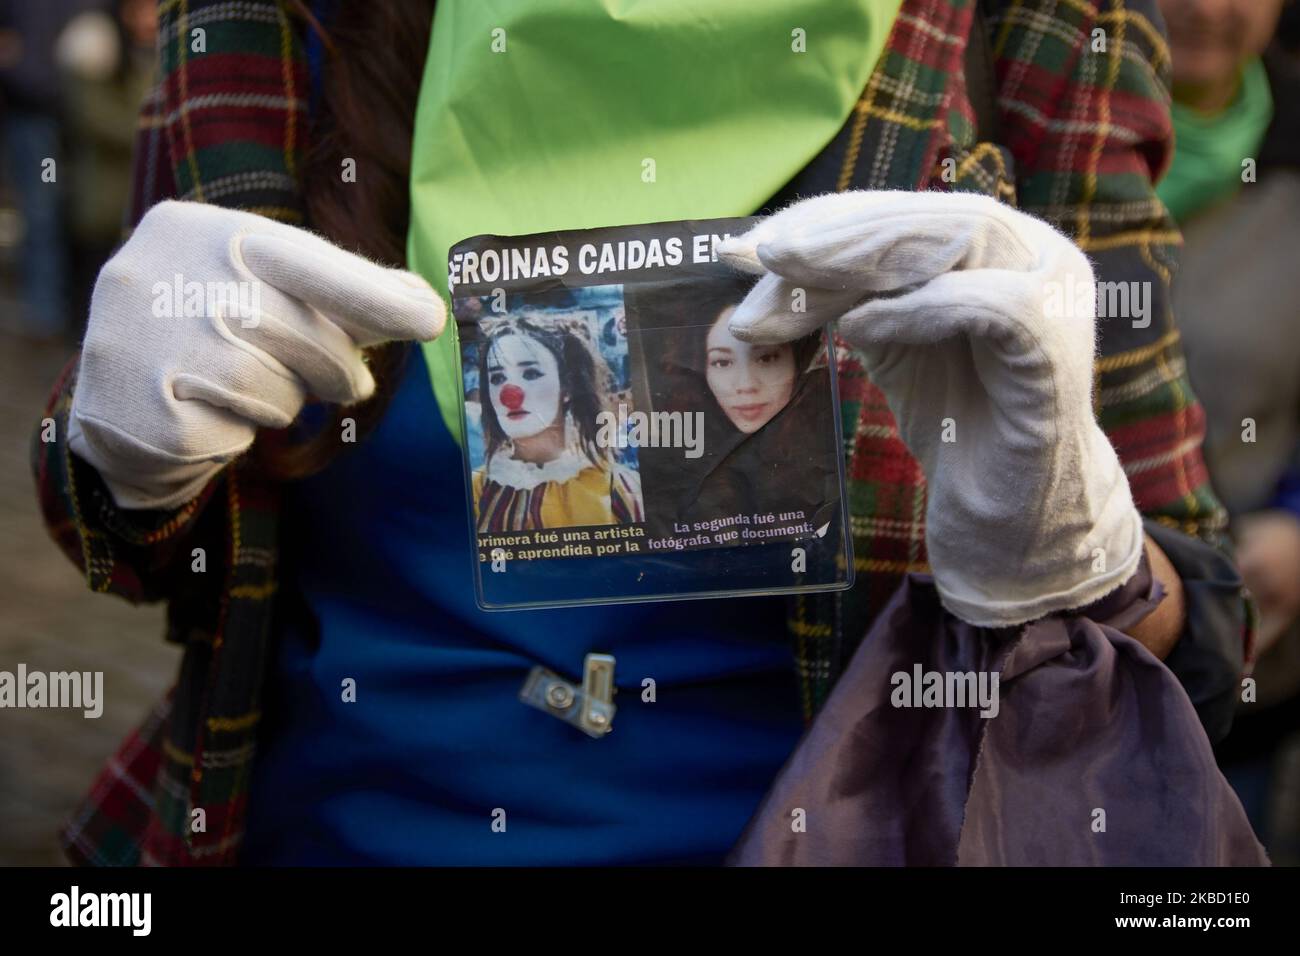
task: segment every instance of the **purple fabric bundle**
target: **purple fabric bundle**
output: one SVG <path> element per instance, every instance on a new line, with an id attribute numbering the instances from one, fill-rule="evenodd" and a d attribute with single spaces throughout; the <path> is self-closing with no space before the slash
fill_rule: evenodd
<path id="1" fill-rule="evenodd" d="M 969 626 L 943 611 L 931 578 L 915 574 L 905 580 L 863 643 L 731 853 L 731 865 L 1128 865 L 1173 866 L 1269 865 L 1239 802 L 1217 766 L 1208 740 L 1188 696 L 1170 670 L 1124 632 L 1152 611 L 1164 594 L 1144 559 L 1136 576 L 1116 591 L 1081 611 L 1047 617 L 1022 628 L 993 630 Z M 913 696 L 895 690 L 920 664 L 920 672 L 999 674 L 997 714 L 984 719 L 979 706 L 894 706 Z"/>

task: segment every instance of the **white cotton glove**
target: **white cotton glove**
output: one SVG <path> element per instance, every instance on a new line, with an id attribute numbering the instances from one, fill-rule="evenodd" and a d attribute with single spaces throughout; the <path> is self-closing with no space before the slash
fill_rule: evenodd
<path id="1" fill-rule="evenodd" d="M 118 505 L 125 508 L 171 508 L 190 500 L 222 466 L 248 449 L 259 426 L 281 428 L 294 421 L 308 394 L 346 405 L 370 397 L 376 384 L 362 359 L 361 347 L 389 340 L 436 338 L 446 323 L 443 300 L 417 275 L 381 266 L 340 249 L 314 234 L 252 214 L 198 203 L 168 201 L 151 208 L 128 241 L 103 267 L 95 286 L 70 415 L 69 449 L 98 470 Z M 181 283 L 180 303 L 173 291 Z"/>
<path id="2" fill-rule="evenodd" d="M 795 204 L 717 247 L 723 260 L 763 276 L 733 316 L 729 327 L 738 338 L 763 344 L 795 339 L 837 318 L 839 334 L 861 353 L 868 376 L 884 392 L 905 442 L 922 467 L 928 483 L 927 550 L 941 600 L 952 614 L 976 626 L 1013 626 L 1055 611 L 1085 606 L 1121 585 L 1137 570 L 1145 536 L 1124 472 L 1092 409 L 1095 299 L 1077 292 L 1094 288 L 1090 264 L 1078 246 L 1043 222 L 981 195 L 882 191 L 828 194 Z M 806 311 L 792 311 L 802 288 Z M 943 441 L 946 424 L 954 441 Z"/>

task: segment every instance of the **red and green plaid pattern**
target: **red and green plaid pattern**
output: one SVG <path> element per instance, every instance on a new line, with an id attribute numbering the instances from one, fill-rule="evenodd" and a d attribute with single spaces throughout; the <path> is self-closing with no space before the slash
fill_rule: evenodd
<path id="1" fill-rule="evenodd" d="M 778 198 L 846 188 L 962 189 L 986 192 L 1056 224 L 1091 253 L 1101 280 L 1151 282 L 1154 320 L 1144 330 L 1118 319 L 1102 322 L 1097 396 L 1099 417 L 1120 453 L 1139 505 L 1147 516 L 1214 540 L 1225 517 L 1207 484 L 1200 449 L 1204 419 L 1187 380 L 1167 298 L 1178 234 L 1151 185 L 1169 161 L 1168 56 L 1152 0 L 1003 0 L 987 4 L 995 62 L 1000 142 L 981 142 L 965 87 L 963 57 L 974 0 L 905 0 L 883 56 L 842 132 Z M 95 588 L 135 600 L 169 600 L 169 638 L 186 646 L 177 686 L 109 761 L 63 836 L 72 859 L 93 864 L 230 864 L 237 861 L 261 705 L 270 614 L 276 583 L 277 505 L 275 491 L 242 460 L 229 468 L 190 506 L 168 513 L 120 513 L 94 472 L 66 453 L 66 443 L 37 443 L 33 452 L 42 504 L 53 535 Z M 152 204 L 172 196 L 253 210 L 291 223 L 303 220 L 298 172 L 307 134 L 307 77 L 299 29 L 277 0 L 163 0 L 160 25 L 161 83 L 142 113 L 133 202 L 135 221 Z M 808 720 L 815 714 L 874 616 L 907 572 L 926 570 L 924 477 L 902 443 L 881 393 L 871 385 L 851 351 L 840 346 L 839 363 L 858 585 L 849 593 L 792 599 L 789 625 Z M 75 362 L 56 388 L 48 411 L 64 436 Z M 192 547 L 206 547 L 219 574 L 185 575 Z M 206 810 L 207 832 L 190 833 L 191 810 Z M 191 49 L 197 28 L 204 29 L 205 53 Z M 1093 49 L 1095 29 L 1103 31 L 1105 50 Z"/>

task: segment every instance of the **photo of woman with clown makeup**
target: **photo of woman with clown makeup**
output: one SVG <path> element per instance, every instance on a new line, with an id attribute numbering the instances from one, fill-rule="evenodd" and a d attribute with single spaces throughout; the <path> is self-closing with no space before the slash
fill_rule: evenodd
<path id="1" fill-rule="evenodd" d="M 644 519 L 639 474 L 597 443 L 597 416 L 606 408 L 614 381 L 604 358 L 577 330 L 561 321 L 524 316 L 479 324 L 485 334 L 478 346 L 478 376 L 484 463 L 472 473 L 477 532 L 514 531 L 638 522 Z"/>

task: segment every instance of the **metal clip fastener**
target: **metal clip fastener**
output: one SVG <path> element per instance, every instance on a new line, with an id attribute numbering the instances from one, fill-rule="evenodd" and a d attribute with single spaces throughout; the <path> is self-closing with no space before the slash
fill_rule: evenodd
<path id="1" fill-rule="evenodd" d="M 580 688 L 542 666 L 535 666 L 530 672 L 520 692 L 520 700 L 562 719 L 594 738 L 598 738 L 611 731 L 616 707 L 613 703 L 615 658 L 610 654 L 587 654 L 584 660 L 583 684 Z"/>

